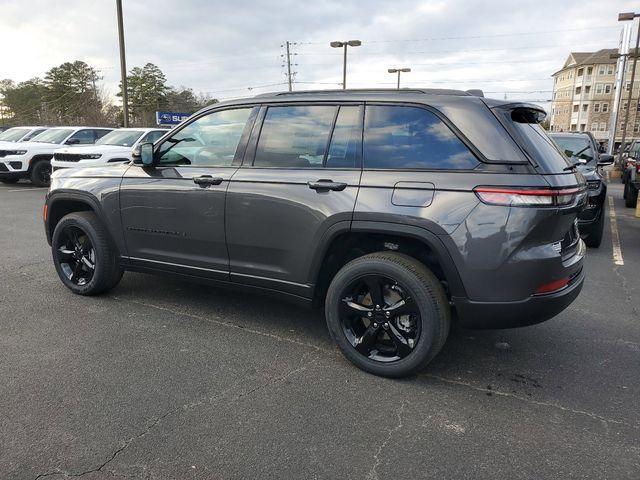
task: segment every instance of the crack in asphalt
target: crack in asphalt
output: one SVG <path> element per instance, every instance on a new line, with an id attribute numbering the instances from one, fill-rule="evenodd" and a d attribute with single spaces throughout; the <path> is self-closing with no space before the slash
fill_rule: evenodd
<path id="1" fill-rule="evenodd" d="M 140 433 L 131 437 L 123 442 L 106 461 L 94 468 L 77 473 L 70 472 L 58 469 L 57 470 L 38 475 L 34 480 L 56 475 L 60 475 L 64 477 L 80 477 L 91 473 L 102 472 L 104 468 L 135 441 L 145 436 L 159 424 L 163 420 L 171 415 L 207 404 L 212 404 L 213 401 L 222 399 L 227 393 L 235 389 L 239 384 L 247 379 L 248 375 L 237 380 L 229 387 L 217 394 L 200 401 L 182 405 L 171 409 L 159 416 L 152 422 Z M 249 396 L 260 390 L 270 387 L 284 381 L 288 378 L 297 373 L 306 369 L 318 357 L 314 357 L 305 363 L 305 359 L 310 355 L 309 351 L 302 356 L 298 366 L 277 377 L 271 378 L 266 382 L 255 387 L 232 398 L 232 401 Z M 116 476 L 115 472 L 110 471 L 111 476 Z"/>
<path id="2" fill-rule="evenodd" d="M 396 413 L 398 420 L 397 424 L 388 430 L 387 435 L 385 439 L 379 446 L 373 458 L 375 461 L 371 469 L 367 475 L 367 480 L 379 480 L 377 470 L 382 461 L 381 455 L 384 450 L 391 439 L 394 433 L 400 430 L 403 426 L 403 418 L 404 410 L 406 406 L 407 402 L 403 401 L 400 408 Z"/>
<path id="3" fill-rule="evenodd" d="M 257 330 L 207 316 L 199 315 L 182 311 L 178 311 L 171 308 L 154 304 L 113 296 L 114 299 L 152 308 L 170 313 L 175 315 L 184 316 L 207 322 L 213 323 L 217 325 L 224 326 L 265 337 L 306 347 L 319 351 L 327 353 L 334 353 L 334 351 L 314 344 L 283 336 Z"/>
<path id="4" fill-rule="evenodd" d="M 621 425 L 634 429 L 640 429 L 640 425 L 634 424 L 619 420 L 609 418 L 587 411 L 574 409 L 555 403 L 539 401 L 528 398 L 515 394 L 494 389 L 480 387 L 471 383 L 440 376 L 438 375 L 425 373 L 420 376 L 436 379 L 446 383 L 467 387 L 477 391 L 499 396 L 512 398 L 539 406 L 553 407 L 562 411 L 579 415 L 583 415 L 605 423 L 607 429 L 609 423 Z"/>

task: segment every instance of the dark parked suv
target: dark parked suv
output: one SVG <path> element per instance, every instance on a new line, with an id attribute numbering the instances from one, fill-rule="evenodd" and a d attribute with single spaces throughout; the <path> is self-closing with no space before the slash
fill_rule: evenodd
<path id="1" fill-rule="evenodd" d="M 405 376 L 425 366 L 443 347 L 452 317 L 468 328 L 498 328 L 528 325 L 549 319 L 567 307 L 582 290 L 585 247 L 578 234 L 576 216 L 586 202 L 586 182 L 538 125 L 545 113 L 534 105 L 491 100 L 457 90 L 351 90 L 266 95 L 207 107 L 153 144 L 143 144 L 131 164 L 55 171 L 43 214 L 56 269 L 63 283 L 76 294 L 89 295 L 108 291 L 118 283 L 124 270 L 163 274 L 209 283 L 233 285 L 275 293 L 311 305 L 324 305 L 328 328 L 345 355 L 360 368 L 384 376 Z"/>
<path id="2" fill-rule="evenodd" d="M 587 246 L 596 248 L 600 246 L 603 237 L 605 213 L 604 206 L 607 190 L 606 180 L 602 173 L 602 166 L 613 165 L 613 156 L 602 153 L 593 135 L 589 132 L 581 133 L 551 133 L 550 136 L 570 160 L 571 162 L 576 163 L 578 171 L 585 177 L 588 188 L 588 197 L 587 206 L 578 214 L 578 225 L 580 233 Z"/>

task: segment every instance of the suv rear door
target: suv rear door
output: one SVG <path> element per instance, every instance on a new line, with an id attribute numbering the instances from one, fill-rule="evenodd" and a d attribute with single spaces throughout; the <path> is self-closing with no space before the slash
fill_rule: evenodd
<path id="1" fill-rule="evenodd" d="M 225 241 L 225 195 L 229 180 L 238 168 L 257 111 L 249 106 L 209 111 L 192 119 L 155 145 L 155 154 L 159 156 L 159 164 L 154 168 L 146 168 L 141 165 L 132 165 L 123 176 L 120 198 L 123 228 L 129 259 L 133 266 L 157 268 L 228 281 L 228 256 Z"/>
<path id="2" fill-rule="evenodd" d="M 243 164 L 231 181 L 228 189 L 226 211 L 227 238 L 230 260 L 231 279 L 243 283 L 282 290 L 309 297 L 313 280 L 309 278 L 314 253 L 318 251 L 324 237 L 336 231 L 349 229 L 360 182 L 361 170 L 361 140 L 363 107 L 358 104 L 323 103 L 297 104 L 266 105 L 261 108 Z"/>

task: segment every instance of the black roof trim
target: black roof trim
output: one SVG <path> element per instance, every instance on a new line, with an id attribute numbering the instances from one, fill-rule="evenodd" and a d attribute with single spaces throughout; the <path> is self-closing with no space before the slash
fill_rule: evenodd
<path id="1" fill-rule="evenodd" d="M 402 89 L 346 89 L 306 90 L 287 92 L 279 92 L 263 93 L 255 96 L 254 98 L 260 98 L 278 96 L 316 95 L 337 95 L 360 94 L 422 94 L 439 95 L 468 96 L 472 93 L 459 90 L 449 89 L 412 89 L 404 88 Z"/>

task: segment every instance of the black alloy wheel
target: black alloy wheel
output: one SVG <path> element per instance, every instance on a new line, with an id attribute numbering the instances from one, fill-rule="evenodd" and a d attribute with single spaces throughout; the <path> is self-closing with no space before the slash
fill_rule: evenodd
<path id="1" fill-rule="evenodd" d="M 392 362 L 404 358 L 412 352 L 418 342 L 421 331 L 420 312 L 417 305 L 407 292 L 397 281 L 383 275 L 369 274 L 358 278 L 349 284 L 341 294 L 340 322 L 344 333 L 350 343 L 361 355 L 378 362 Z"/>
<path id="2" fill-rule="evenodd" d="M 96 254 L 92 243 L 88 235 L 78 227 L 70 225 L 63 229 L 55 247 L 58 253 L 57 257 L 60 269 L 70 282 L 81 287 L 87 285 L 93 277 L 96 267 Z"/>

